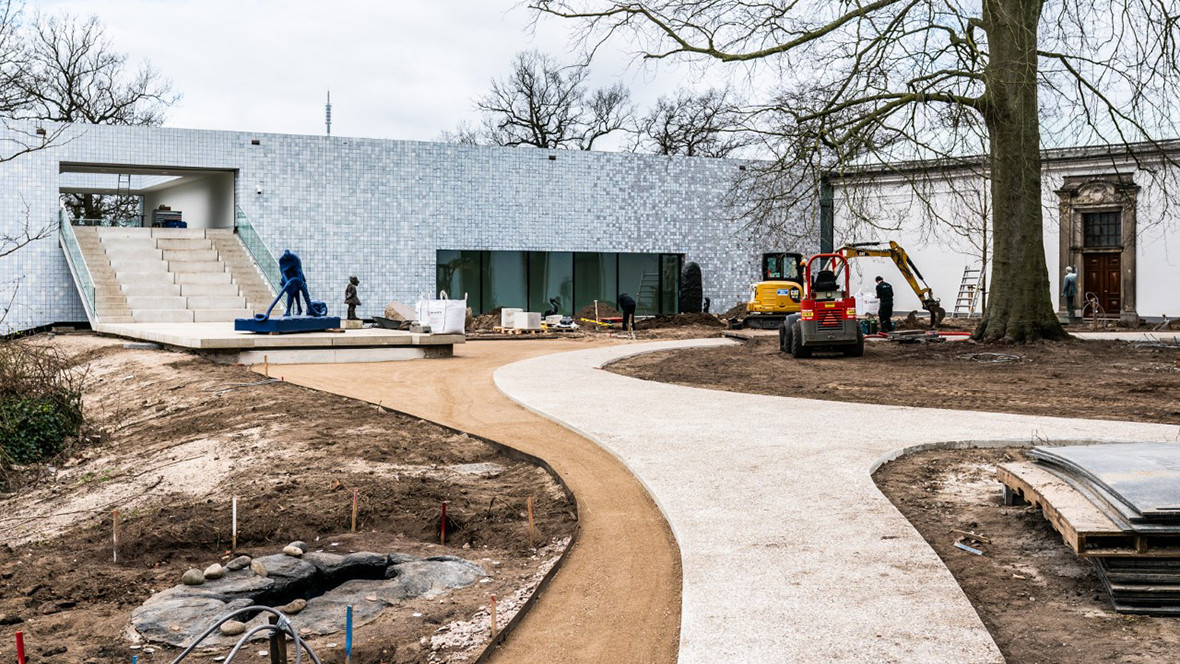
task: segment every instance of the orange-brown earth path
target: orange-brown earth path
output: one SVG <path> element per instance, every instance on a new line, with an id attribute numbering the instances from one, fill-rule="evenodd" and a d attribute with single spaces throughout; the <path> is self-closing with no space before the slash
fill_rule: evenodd
<path id="1" fill-rule="evenodd" d="M 544 459 L 562 477 L 578 501 L 581 531 L 562 568 L 491 660 L 498 663 L 539 663 L 594 662 L 662 664 L 677 660 L 681 614 L 681 566 L 679 550 L 667 522 L 639 481 L 619 460 L 594 443 L 515 404 L 497 390 L 492 379 L 496 369 L 505 364 L 549 353 L 588 348 L 586 341 L 478 341 L 456 346 L 454 358 L 375 363 L 271 366 L 271 373 L 297 384 L 385 406 L 496 441 Z M 555 389 L 561 377 L 554 376 Z"/>

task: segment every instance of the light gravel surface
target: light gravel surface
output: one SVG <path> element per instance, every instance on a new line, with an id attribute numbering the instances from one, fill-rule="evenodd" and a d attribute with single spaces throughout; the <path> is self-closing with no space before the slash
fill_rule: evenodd
<path id="1" fill-rule="evenodd" d="M 715 339 L 641 344 L 548 355 L 504 366 L 494 374 L 497 387 L 515 401 L 592 439 L 621 459 L 643 482 L 665 514 L 681 548 L 684 581 L 679 662 L 867 662 L 948 663 L 1003 662 L 1003 658 L 956 581 L 922 538 L 877 489 L 869 474 L 882 461 L 904 448 L 961 441 L 1159 440 L 1180 442 L 1180 426 L 1160 425 L 842 403 L 715 391 L 636 380 L 600 370 L 605 363 L 637 353 L 733 342 Z"/>

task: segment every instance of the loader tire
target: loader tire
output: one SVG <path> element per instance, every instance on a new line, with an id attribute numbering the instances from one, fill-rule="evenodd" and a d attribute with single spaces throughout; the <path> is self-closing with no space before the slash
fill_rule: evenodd
<path id="1" fill-rule="evenodd" d="M 794 358 L 799 359 L 807 358 L 811 356 L 811 349 L 804 347 L 803 342 L 801 325 L 794 325 L 792 329 L 790 337 L 790 353 Z"/>
<path id="2" fill-rule="evenodd" d="M 864 336 L 862 331 L 858 329 L 857 332 L 857 340 L 855 345 L 850 346 L 844 350 L 844 355 L 847 357 L 862 357 L 864 353 Z"/>

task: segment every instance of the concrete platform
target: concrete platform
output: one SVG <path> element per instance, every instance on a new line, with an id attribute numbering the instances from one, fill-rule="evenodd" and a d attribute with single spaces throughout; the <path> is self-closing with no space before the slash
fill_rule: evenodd
<path id="1" fill-rule="evenodd" d="M 349 330 L 342 332 L 319 332 L 279 335 L 268 335 L 234 331 L 233 321 L 200 323 L 149 323 L 99 324 L 96 332 L 185 349 L 222 353 L 225 360 L 246 364 L 266 362 L 273 364 L 339 362 L 374 362 L 451 356 L 454 344 L 465 343 L 465 335 L 433 335 L 375 328 Z"/>

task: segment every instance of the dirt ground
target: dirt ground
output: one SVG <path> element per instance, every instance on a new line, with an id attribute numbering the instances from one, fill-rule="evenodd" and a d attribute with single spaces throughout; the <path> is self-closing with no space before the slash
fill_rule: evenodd
<path id="1" fill-rule="evenodd" d="M 608 366 L 611 371 L 633 377 L 714 389 L 828 400 L 1071 417 L 1180 424 L 1180 349 L 1117 341 L 1078 341 L 1010 346 L 982 345 L 967 341 L 909 344 L 881 341 L 866 344 L 865 356 L 854 359 L 836 356 L 797 360 L 778 350 L 777 337 L 762 336 L 735 346 L 662 352 L 632 357 Z"/>
<path id="2" fill-rule="evenodd" d="M 124 350 L 120 341 L 85 335 L 65 335 L 49 341 L 75 354 L 91 373 L 84 408 L 100 435 L 72 458 L 29 478 L 23 490 L 0 496 L 0 660 L 13 661 L 13 631 L 23 631 L 34 662 L 101 662 L 116 661 L 167 662 L 177 654 L 169 649 L 131 650 L 125 633 L 131 611 L 153 593 L 178 583 L 183 570 L 226 559 L 230 545 L 230 496 L 239 496 L 239 552 L 270 555 L 297 538 L 332 552 L 369 551 L 461 556 L 483 566 L 492 579 L 432 600 L 418 599 L 386 611 L 379 620 L 357 629 L 354 659 L 357 663 L 469 661 L 485 637 L 476 632 L 474 646 L 431 652 L 430 638 L 467 629 L 485 612 L 489 593 L 501 597 L 501 611 L 517 609 L 567 543 L 578 518 L 563 489 L 542 468 L 509 459 L 479 439 L 375 406 L 281 382 L 257 384 L 261 377 L 241 367 L 221 366 L 192 356 L 162 351 Z M 311 642 L 325 662 L 343 661 L 340 634 Z M 529 548 L 525 504 L 533 495 L 540 553 Z M 120 521 L 119 564 L 112 563 L 111 513 L 118 508 Z M 441 502 L 448 501 L 446 546 L 437 544 Z M 349 534 L 352 489 L 360 495 L 357 534 Z"/>
<path id="3" fill-rule="evenodd" d="M 1022 458 L 1022 450 L 1006 448 L 982 450 L 938 450 L 912 454 L 882 466 L 873 477 L 881 489 L 938 553 L 974 605 L 1009 664 L 1069 663 L 1074 664 L 1156 664 L 1176 661 L 1180 646 L 1180 619 L 1115 614 L 1091 565 L 1075 556 L 1034 506 L 1005 507 L 994 471 L 997 464 Z M 981 537 L 963 542 L 984 552 L 982 557 L 957 549 L 953 543 L 964 534 L 961 530 Z"/>

